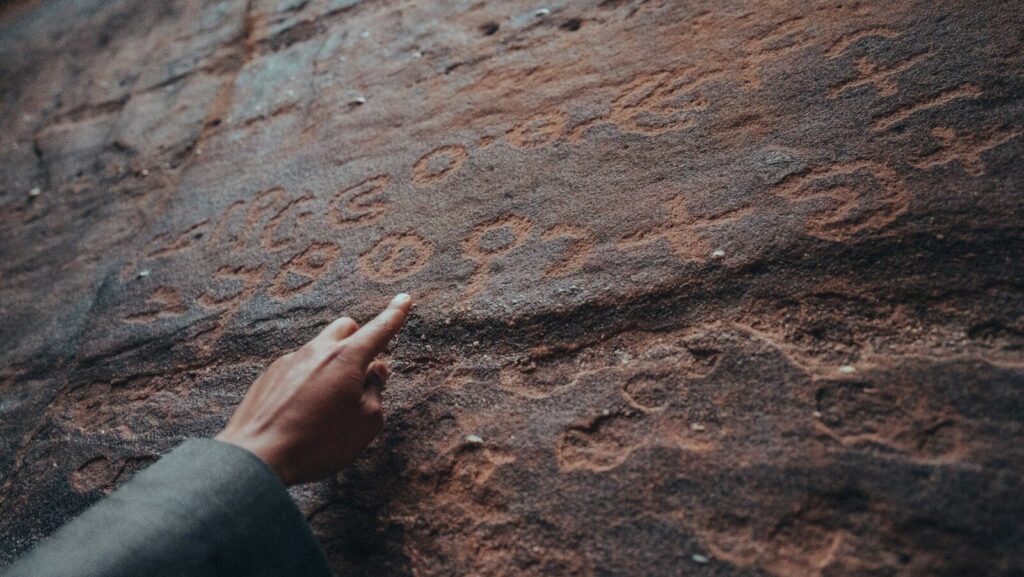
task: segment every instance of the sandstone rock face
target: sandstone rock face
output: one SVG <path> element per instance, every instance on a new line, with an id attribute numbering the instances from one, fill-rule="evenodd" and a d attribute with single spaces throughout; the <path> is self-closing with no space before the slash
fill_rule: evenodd
<path id="1" fill-rule="evenodd" d="M 1024 10 L 1019 2 L 580 1 L 434 2 L 350 0 L 21 0 L 0 5 L 0 564 L 6 563 L 187 437 L 214 435 L 262 367 L 344 313 L 363 320 L 400 290 L 419 302 L 394 350 L 386 432 L 359 464 L 331 481 L 293 492 L 340 575 L 778 575 L 1020 575 L 1024 570 L 1024 136 Z"/>

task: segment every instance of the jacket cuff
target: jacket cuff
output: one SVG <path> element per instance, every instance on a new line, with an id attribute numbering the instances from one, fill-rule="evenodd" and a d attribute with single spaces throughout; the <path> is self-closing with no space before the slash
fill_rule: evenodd
<path id="1" fill-rule="evenodd" d="M 10 575 L 54 576 L 59 575 L 97 576 L 176 575 L 202 576 L 225 575 L 305 575 L 330 577 L 331 573 L 323 553 L 304 518 L 279 478 L 262 460 L 243 448 L 209 439 L 188 440 L 54 534 L 12 567 Z"/>

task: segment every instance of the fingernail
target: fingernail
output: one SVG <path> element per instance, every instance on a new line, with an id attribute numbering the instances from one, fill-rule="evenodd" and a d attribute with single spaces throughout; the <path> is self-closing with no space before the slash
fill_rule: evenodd
<path id="1" fill-rule="evenodd" d="M 404 304 L 409 301 L 411 297 L 406 293 L 400 293 L 394 297 L 391 304 L 396 305 L 400 305 Z"/>

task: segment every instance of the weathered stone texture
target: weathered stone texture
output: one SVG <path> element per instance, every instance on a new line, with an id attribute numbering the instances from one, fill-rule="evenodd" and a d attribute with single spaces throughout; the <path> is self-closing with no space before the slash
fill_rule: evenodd
<path id="1" fill-rule="evenodd" d="M 878 575 L 1024 575 L 1024 136 L 1024 9 L 1019 1 L 883 2 L 722 1 L 439 2 L 326 0 L 23 0 L 0 5 L 0 563 L 8 561 L 186 437 L 215 433 L 261 368 L 339 314 L 365 318 L 397 291 L 410 291 L 419 303 L 394 351 L 386 433 L 359 464 L 334 480 L 293 491 L 341 575 Z"/>

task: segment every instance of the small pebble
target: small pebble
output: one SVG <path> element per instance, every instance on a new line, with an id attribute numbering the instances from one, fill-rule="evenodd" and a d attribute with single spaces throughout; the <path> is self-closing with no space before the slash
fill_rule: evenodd
<path id="1" fill-rule="evenodd" d="M 692 431 L 698 432 L 702 432 L 706 430 L 706 427 L 701 424 L 697 423 L 693 423 L 690 427 Z"/>
<path id="2" fill-rule="evenodd" d="M 480 342 L 478 341 L 474 341 L 472 344 L 473 347 L 477 347 L 480 346 Z"/>
<path id="3" fill-rule="evenodd" d="M 605 409 L 603 410 L 602 411 L 602 416 L 609 416 L 610 414 L 610 410 L 606 409 Z"/>
<path id="4" fill-rule="evenodd" d="M 137 277 L 140 278 L 144 278 L 149 276 L 151 272 L 147 269 L 148 270 L 142 270 L 138 272 Z"/>
<path id="5" fill-rule="evenodd" d="M 843 365 L 839 367 L 838 371 L 843 374 L 851 374 L 856 372 L 855 366 L 849 365 Z"/>
<path id="6" fill-rule="evenodd" d="M 725 256 L 725 251 L 721 249 L 717 249 L 712 253 L 712 257 L 718 259 L 724 258 Z"/>
<path id="7" fill-rule="evenodd" d="M 708 563 L 711 560 L 707 556 L 699 554 L 693 554 L 692 557 L 693 561 L 697 563 L 704 564 Z"/>
<path id="8" fill-rule="evenodd" d="M 144 169 L 141 171 L 141 175 L 144 176 L 148 176 L 149 174 L 149 173 L 148 169 Z"/>
<path id="9" fill-rule="evenodd" d="M 352 101 L 352 105 L 356 105 L 357 106 L 365 104 L 366 100 L 367 99 L 363 96 L 358 96 Z"/>
<path id="10" fill-rule="evenodd" d="M 812 414 L 813 417 L 817 419 L 818 419 L 822 418 L 823 414 L 819 411 L 814 411 Z"/>
<path id="11" fill-rule="evenodd" d="M 542 18 L 551 14 L 550 10 L 546 8 L 541 8 L 534 12 L 534 16 L 538 18 Z"/>
<path id="12" fill-rule="evenodd" d="M 198 156 L 202 155 L 203 151 L 202 148 L 197 147 L 194 152 L 195 155 Z"/>
<path id="13" fill-rule="evenodd" d="M 29 192 L 28 195 L 31 197 L 36 197 L 40 195 L 41 193 L 41 189 L 37 187 L 33 187 Z"/>
<path id="14" fill-rule="evenodd" d="M 468 435 L 466 438 L 466 442 L 470 444 L 476 445 L 480 445 L 484 443 L 484 440 L 480 436 L 476 435 Z"/>

